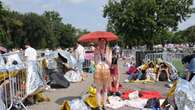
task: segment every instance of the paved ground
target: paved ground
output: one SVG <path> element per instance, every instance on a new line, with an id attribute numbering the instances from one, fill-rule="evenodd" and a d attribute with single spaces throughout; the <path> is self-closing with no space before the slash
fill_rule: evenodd
<path id="1" fill-rule="evenodd" d="M 76 98 L 86 93 L 87 89 L 93 82 L 93 76 L 90 74 L 89 74 L 86 80 L 82 82 L 78 83 L 71 83 L 70 87 L 66 89 L 59 89 L 52 91 L 46 91 L 45 94 L 52 100 L 49 102 L 45 102 L 34 105 L 27 107 L 30 110 L 59 110 L 59 109 L 61 105 L 64 101 L 64 100 Z M 159 82 L 154 84 L 150 84 L 132 83 L 124 83 L 124 79 L 128 78 L 126 74 L 124 74 L 125 69 L 122 62 L 120 62 L 119 67 L 120 65 L 120 70 L 121 76 L 120 81 L 123 86 L 124 90 L 132 89 L 137 90 L 153 90 L 160 91 L 162 95 L 166 95 L 166 93 L 168 89 L 164 87 L 165 83 L 166 82 Z M 122 108 L 118 110 L 135 110 L 137 109 L 129 108 Z"/>

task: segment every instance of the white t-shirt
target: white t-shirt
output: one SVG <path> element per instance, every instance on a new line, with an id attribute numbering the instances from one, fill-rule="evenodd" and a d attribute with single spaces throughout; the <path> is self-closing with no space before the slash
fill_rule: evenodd
<path id="1" fill-rule="evenodd" d="M 83 46 L 79 45 L 78 46 L 76 50 L 75 49 L 76 59 L 79 60 L 84 60 L 85 56 L 85 50 Z"/>
<path id="2" fill-rule="evenodd" d="M 35 49 L 31 47 L 27 47 L 29 48 L 25 49 L 25 57 L 27 57 L 27 61 L 36 61 L 37 59 L 37 53 Z"/>

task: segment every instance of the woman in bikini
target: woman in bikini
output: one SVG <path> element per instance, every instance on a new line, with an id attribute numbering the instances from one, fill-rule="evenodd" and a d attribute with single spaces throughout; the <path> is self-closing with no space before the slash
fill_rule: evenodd
<path id="1" fill-rule="evenodd" d="M 94 79 L 96 86 L 96 95 L 98 107 L 99 110 L 104 109 L 105 104 L 106 106 L 107 101 L 107 97 L 108 89 L 110 85 L 111 76 L 110 75 L 110 69 L 112 58 L 112 52 L 107 45 L 107 41 L 104 39 L 99 39 L 97 45 L 96 50 L 95 48 L 94 56 L 96 71 L 94 75 Z M 103 97 L 103 106 L 101 106 L 101 103 Z"/>

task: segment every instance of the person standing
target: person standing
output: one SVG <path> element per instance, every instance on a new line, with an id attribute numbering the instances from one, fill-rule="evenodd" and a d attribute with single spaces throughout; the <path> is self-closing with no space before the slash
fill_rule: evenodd
<path id="1" fill-rule="evenodd" d="M 115 91 L 113 92 L 119 92 L 119 81 L 120 77 L 119 79 L 120 74 L 119 76 L 118 62 L 118 56 L 116 52 L 112 52 L 113 56 L 112 54 L 112 62 L 110 72 L 111 72 L 112 82 L 111 86 L 115 88 Z"/>
<path id="2" fill-rule="evenodd" d="M 91 43 L 90 45 L 90 49 L 93 53 L 95 50 L 94 43 Z"/>
<path id="3" fill-rule="evenodd" d="M 188 55 L 183 58 L 182 59 L 182 63 L 186 65 L 187 72 L 186 79 L 186 80 L 191 81 L 195 74 L 195 54 L 191 54 L 193 55 Z"/>
<path id="4" fill-rule="evenodd" d="M 36 61 L 37 59 L 37 51 L 33 48 L 31 47 L 29 43 L 26 43 L 25 45 L 25 49 L 24 53 L 25 59 L 27 62 L 32 61 Z"/>
<path id="5" fill-rule="evenodd" d="M 33 48 L 30 46 L 30 43 L 26 43 L 25 45 L 25 49 L 24 54 L 27 67 L 27 84 L 26 82 L 27 86 L 27 95 L 29 95 L 29 96 L 34 94 L 34 92 L 35 92 L 39 89 L 44 86 L 44 84 L 40 72 L 37 61 L 37 51 Z"/>
<path id="6" fill-rule="evenodd" d="M 76 44 L 75 53 L 75 57 L 77 61 L 79 73 L 80 72 L 82 75 L 83 71 L 83 64 L 85 60 L 85 50 L 83 46 L 78 42 Z"/>
<path id="7" fill-rule="evenodd" d="M 94 59 L 95 63 L 96 71 L 94 75 L 94 79 L 96 86 L 96 95 L 98 107 L 99 110 L 104 109 L 105 104 L 106 106 L 107 100 L 108 89 L 110 86 L 110 82 L 111 78 L 110 74 L 110 70 L 112 59 L 112 51 L 107 45 L 107 41 L 104 39 L 98 39 L 97 47 L 96 48 L 94 54 Z M 103 106 L 101 105 L 102 97 L 103 99 Z M 102 96 L 103 94 L 103 97 Z"/>
<path id="8" fill-rule="evenodd" d="M 119 58 L 120 56 L 120 47 L 117 45 L 115 45 L 113 49 L 113 50 L 116 54 Z"/>

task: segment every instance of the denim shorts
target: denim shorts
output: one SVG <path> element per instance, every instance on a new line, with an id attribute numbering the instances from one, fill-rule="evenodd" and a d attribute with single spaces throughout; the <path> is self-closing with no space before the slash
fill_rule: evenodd
<path id="1" fill-rule="evenodd" d="M 189 66 L 189 70 L 191 73 L 195 73 L 195 58 L 193 58 L 190 62 Z"/>

